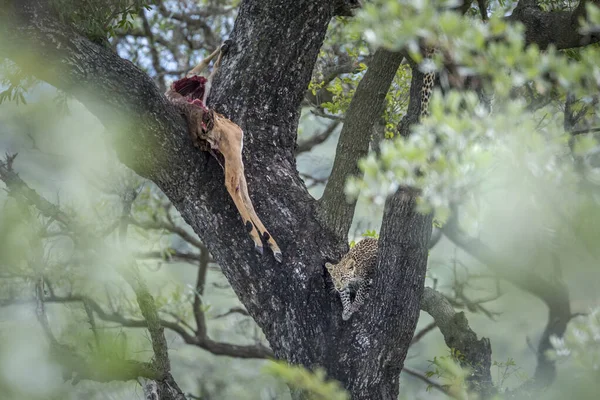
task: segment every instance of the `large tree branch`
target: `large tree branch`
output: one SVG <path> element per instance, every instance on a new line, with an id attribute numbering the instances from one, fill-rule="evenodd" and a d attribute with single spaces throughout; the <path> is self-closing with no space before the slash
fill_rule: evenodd
<path id="1" fill-rule="evenodd" d="M 600 0 L 581 0 L 575 10 L 571 11 L 556 11 L 546 12 L 541 10 L 536 1 L 531 1 L 521 0 L 511 15 L 507 19 L 510 21 L 518 21 L 524 24 L 526 29 L 525 34 L 525 40 L 526 44 L 536 43 L 541 49 L 545 49 L 551 44 L 560 49 L 580 47 L 599 42 L 600 40 L 600 35 L 594 33 L 590 34 L 580 32 L 580 18 L 585 18 L 587 14 L 585 6 L 589 2 L 596 4 L 600 4 Z"/>
<path id="2" fill-rule="evenodd" d="M 553 381 L 555 374 L 555 367 L 553 362 L 546 357 L 545 352 L 550 347 L 549 334 L 563 335 L 566 323 L 570 317 L 568 294 L 564 285 L 556 282 L 550 282 L 528 271 L 507 267 L 508 263 L 502 263 L 491 250 L 478 241 L 465 237 L 457 228 L 456 221 L 452 221 L 443 228 L 446 236 L 484 263 L 493 268 L 499 276 L 510 281 L 523 289 L 532 293 L 539 297 L 548 304 L 550 311 L 549 322 L 542 336 L 538 350 L 538 362 L 534 382 L 543 386 Z M 420 102 L 412 99 L 419 99 L 422 85 L 423 75 L 418 69 L 413 67 L 412 82 L 410 92 L 411 100 L 407 113 L 402 120 L 399 127 L 400 135 L 407 136 L 410 132 L 410 126 L 418 121 L 418 117 L 421 113 Z M 479 378 L 483 379 L 481 384 L 484 389 L 490 387 L 484 374 L 486 369 L 482 369 Z"/>
<path id="3" fill-rule="evenodd" d="M 320 211 L 329 228 L 340 238 L 347 238 L 354 214 L 356 202 L 347 202 L 344 189 L 347 177 L 361 174 L 357 161 L 367 155 L 373 127 L 380 117 L 384 109 L 386 96 L 394 77 L 403 58 L 401 54 L 383 49 L 379 49 L 374 55 L 364 77 L 359 84 L 348 108 L 338 143 L 332 171 L 320 202 Z"/>
<path id="4" fill-rule="evenodd" d="M 420 310 L 420 304 L 426 271 L 429 239 L 431 235 L 431 216 L 417 213 L 414 193 L 406 189 L 401 189 L 386 201 L 379 243 L 377 273 L 374 279 L 370 297 L 358 314 L 351 319 L 351 341 L 340 343 L 351 348 L 351 360 L 360 355 L 359 349 L 363 346 L 369 347 L 378 342 L 383 346 L 378 352 L 379 356 L 374 358 L 362 358 L 359 366 L 353 364 L 344 367 L 358 369 L 361 374 L 374 374 L 378 380 L 374 380 L 375 385 L 366 388 L 367 395 L 359 398 L 372 399 L 372 393 L 378 393 L 381 399 L 395 399 L 398 395 L 398 375 L 402 369 L 408 348 L 413 338 Z M 385 376 L 389 376 L 393 383 L 386 385 L 380 385 Z"/>
<path id="5" fill-rule="evenodd" d="M 465 357 L 461 362 L 462 366 L 470 369 L 471 371 L 467 378 L 470 390 L 480 394 L 483 398 L 487 398 L 495 393 L 491 375 L 491 345 L 489 339 L 485 338 L 478 340 L 476 333 L 472 331 L 463 312 L 456 313 L 446 297 L 433 289 L 426 286 L 421 303 L 421 309 L 431 315 L 441 332 L 448 347 L 459 351 Z"/>

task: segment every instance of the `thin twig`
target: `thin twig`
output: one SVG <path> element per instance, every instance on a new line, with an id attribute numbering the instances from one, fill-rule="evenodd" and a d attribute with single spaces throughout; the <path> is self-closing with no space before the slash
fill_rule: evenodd
<path id="1" fill-rule="evenodd" d="M 414 335 L 410 345 L 412 346 L 417 343 L 427 334 L 436 328 L 437 326 L 436 322 L 434 321 L 427 325 L 422 329 Z"/>
<path id="2" fill-rule="evenodd" d="M 449 391 L 442 385 L 432 380 L 425 376 L 425 374 L 409 368 L 405 366 L 402 370 L 402 371 L 410 375 L 419 379 L 424 382 L 428 385 L 436 389 L 445 394 L 450 395 Z"/>

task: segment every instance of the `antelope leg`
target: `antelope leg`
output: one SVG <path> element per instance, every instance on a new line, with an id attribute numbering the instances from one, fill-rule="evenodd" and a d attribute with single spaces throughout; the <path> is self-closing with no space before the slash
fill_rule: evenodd
<path id="1" fill-rule="evenodd" d="M 282 253 L 279 247 L 273 238 L 266 229 L 256 214 L 249 195 L 244 172 L 244 167 L 242 159 L 243 137 L 243 132 L 239 126 L 219 114 L 215 113 L 215 120 L 213 129 L 209 135 L 209 139 L 225 158 L 225 167 L 226 187 L 235 204 L 255 243 L 255 248 L 262 253 L 262 243 L 261 239 L 267 242 L 272 251 L 275 258 L 278 262 L 282 262 Z M 260 237 L 256 231 L 260 232 Z"/>
<path id="2" fill-rule="evenodd" d="M 186 76 L 189 77 L 195 75 L 197 75 L 205 69 L 213 58 L 219 54 L 221 50 L 220 47 L 212 53 L 207 57 L 201 61 L 198 65 L 188 72 Z"/>
<path id="3" fill-rule="evenodd" d="M 212 70 L 209 76 L 205 85 L 205 90 L 204 95 L 202 100 L 203 104 L 206 104 L 206 101 L 208 97 L 212 86 L 212 82 L 217 72 L 220 65 L 223 53 L 220 50 L 219 53 Z"/>
<path id="4" fill-rule="evenodd" d="M 255 250 L 261 254 L 263 254 L 263 248 L 261 239 L 249 213 L 240 194 L 240 177 L 239 173 L 235 172 L 230 160 L 225 160 L 225 186 L 233 201 L 255 245 Z"/>
<path id="5" fill-rule="evenodd" d="M 260 233 L 262 238 L 266 241 L 271 249 L 276 260 L 281 263 L 282 261 L 282 252 L 270 233 L 267 230 L 257 215 L 254 208 L 249 195 L 247 185 L 243 171 L 240 177 L 240 189 L 241 197 L 248 212 L 251 218 L 253 223 Z"/>

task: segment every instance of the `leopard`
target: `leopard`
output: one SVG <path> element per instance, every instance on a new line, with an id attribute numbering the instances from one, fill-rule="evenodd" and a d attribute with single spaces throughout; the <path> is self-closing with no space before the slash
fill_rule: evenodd
<path id="1" fill-rule="evenodd" d="M 363 305 L 369 294 L 377 264 L 378 252 L 378 238 L 365 238 L 359 242 L 336 264 L 326 263 L 325 266 L 333 281 L 335 291 L 339 294 L 343 307 L 342 318 L 345 322 Z M 420 95 L 420 104 L 419 121 L 429 116 L 429 107 L 435 84 L 436 73 L 432 71 L 424 74 Z M 425 49 L 424 54 L 425 58 L 432 58 L 437 49 L 430 47 Z M 353 301 L 352 292 L 356 292 Z"/>
<path id="2" fill-rule="evenodd" d="M 378 240 L 374 238 L 365 238 L 357 243 L 337 264 L 327 262 L 325 266 L 331 277 L 335 290 L 340 296 L 343 308 L 342 315 L 342 320 L 347 321 L 363 305 L 369 294 L 373 280 L 374 274 L 377 264 L 377 258 Z M 351 294 L 355 293 L 353 301 Z"/>
<path id="3" fill-rule="evenodd" d="M 429 116 L 429 107 L 431 99 L 435 85 L 435 80 L 436 76 L 435 72 L 431 71 L 424 74 L 423 79 L 423 83 L 420 92 L 420 104 L 419 121 Z M 438 50 L 432 47 L 424 49 L 424 58 L 431 59 Z"/>

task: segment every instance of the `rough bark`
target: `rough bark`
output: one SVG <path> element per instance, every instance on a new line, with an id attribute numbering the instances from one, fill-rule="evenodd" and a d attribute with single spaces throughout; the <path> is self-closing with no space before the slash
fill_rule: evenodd
<path id="1" fill-rule="evenodd" d="M 411 83 L 409 97 L 410 99 L 406 114 L 403 117 L 398 126 L 398 133 L 405 138 L 409 136 L 411 127 L 418 122 L 421 114 L 421 92 L 424 81 L 423 82 L 424 74 L 419 69 L 417 65 L 413 64 L 412 63 L 411 68 L 412 73 L 411 78 Z"/>
<path id="2" fill-rule="evenodd" d="M 560 49 L 564 49 L 585 46 L 600 41 L 600 34 L 595 33 L 591 34 L 582 34 L 579 30 L 580 22 L 580 18 L 585 17 L 587 14 L 585 7 L 587 0 L 580 1 L 578 5 L 573 11 L 548 12 L 542 11 L 535 0 L 521 0 L 511 15 L 507 19 L 511 21 L 518 21 L 524 24 L 525 28 L 525 40 L 526 44 L 536 43 L 541 49 L 545 49 L 551 44 Z M 591 0 L 590 2 L 599 5 L 600 0 Z"/>
<path id="3" fill-rule="evenodd" d="M 468 322 L 463 312 L 457 313 L 445 297 L 433 289 L 426 287 L 424 292 L 421 304 L 421 309 L 432 316 L 440 330 L 448 347 L 459 351 L 464 357 L 462 366 L 472 370 L 467 379 L 469 390 L 480 394 L 484 398 L 489 398 L 495 391 L 491 376 L 491 345 L 489 339 L 485 338 L 477 339 L 477 334 L 469 327 Z"/>
<path id="4" fill-rule="evenodd" d="M 375 53 L 363 78 L 360 82 L 349 106 L 336 150 L 336 156 L 331 174 L 320 202 L 320 211 L 328 227 L 340 238 L 346 239 L 352 222 L 356 201 L 348 202 L 344 190 L 346 181 L 349 176 L 357 176 L 361 174 L 357 161 L 367 155 L 373 127 L 380 118 L 385 106 L 385 98 L 403 57 L 400 53 L 379 49 Z"/>
<path id="5" fill-rule="evenodd" d="M 380 234 L 386 240 L 380 241 L 377 274 L 374 280 L 370 300 L 366 304 L 358 322 L 362 322 L 365 314 L 367 323 L 352 327 L 356 334 L 355 342 L 363 343 L 366 348 L 383 346 L 382 359 L 374 358 L 361 358 L 361 370 L 368 371 L 378 379 L 370 381 L 366 391 L 375 395 L 363 397 L 367 399 L 379 398 L 386 399 L 396 399 L 398 394 L 398 379 L 406 354 L 417 324 L 427 265 L 428 245 L 431 236 L 432 222 L 431 215 L 422 215 L 415 210 L 416 203 L 414 193 L 406 189 L 402 189 L 387 199 Z"/>
<path id="6" fill-rule="evenodd" d="M 271 254 L 261 256 L 253 252 L 252 245 L 224 188 L 222 170 L 215 162 L 207 162 L 207 156 L 194 150 L 188 138 L 185 122 L 144 73 L 109 50 L 87 40 L 57 21 L 40 0 L 15 1 L 12 29 L 0 28 L 4 41 L 0 46 L 1 55 L 9 56 L 29 72 L 76 97 L 102 121 L 121 161 L 139 174 L 152 180 L 160 187 L 207 246 L 247 310 L 264 332 L 276 356 L 309 367 L 321 366 L 350 390 L 354 399 L 396 399 L 398 391 L 398 376 L 416 324 L 425 270 L 430 224 L 418 222 L 424 217 L 406 212 L 413 207 L 397 196 L 389 202 L 381 238 L 382 254 L 374 299 L 347 324 L 341 321 L 341 305 L 323 266 L 326 260 L 336 261 L 348 247 L 346 241 L 334 238 L 316 216 L 316 203 L 308 193 L 296 171 L 294 153 L 300 104 L 332 13 L 332 2 L 321 0 L 294 2 L 284 0 L 246 1 L 242 3 L 231 39 L 232 45 L 216 78 L 209 104 L 241 126 L 245 133 L 244 159 L 250 194 L 258 214 L 279 243 L 284 253 L 283 265 L 276 263 Z"/>
<path id="7" fill-rule="evenodd" d="M 333 0 L 333 16 L 354 16 L 354 10 L 361 6 L 361 0 Z"/>

